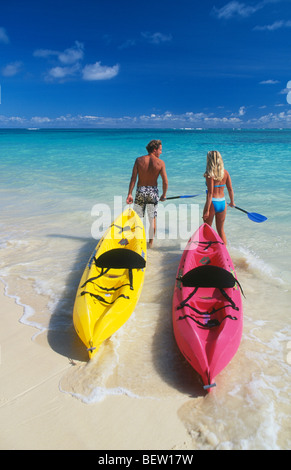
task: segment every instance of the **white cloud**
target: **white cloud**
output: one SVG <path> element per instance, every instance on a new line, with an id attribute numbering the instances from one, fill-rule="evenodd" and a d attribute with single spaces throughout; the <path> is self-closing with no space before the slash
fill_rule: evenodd
<path id="1" fill-rule="evenodd" d="M 172 35 L 159 32 L 152 33 L 148 32 L 141 32 L 139 37 L 135 39 L 128 39 L 118 46 L 118 49 L 122 50 L 125 49 L 136 46 L 137 45 L 144 42 L 154 45 L 160 45 L 160 44 L 172 41 Z"/>
<path id="2" fill-rule="evenodd" d="M 0 116 L 0 122 L 8 127 L 16 125 L 20 125 L 27 128 L 36 126 L 43 127 L 91 127 L 95 128 L 100 127 L 118 127 L 122 128 L 137 127 L 176 127 L 174 128 L 187 127 L 233 127 L 242 121 L 237 117 L 217 117 L 212 114 L 187 112 L 183 114 L 175 114 L 169 111 L 159 114 L 145 114 L 136 116 L 107 117 L 95 115 L 63 115 L 53 118 L 46 116 L 35 116 L 31 118 L 11 117 Z"/>
<path id="3" fill-rule="evenodd" d="M 45 76 L 45 80 L 55 80 L 63 82 L 68 78 L 70 78 L 74 76 L 87 81 L 108 80 L 116 76 L 119 72 L 119 65 L 117 64 L 111 67 L 109 66 L 103 66 L 100 61 L 93 64 L 82 65 L 82 61 L 84 57 L 84 44 L 76 40 L 72 47 L 68 48 L 61 52 L 56 50 L 46 49 L 39 49 L 34 51 L 34 56 L 47 59 L 50 58 L 56 58 L 56 65 L 47 72 Z"/>
<path id="4" fill-rule="evenodd" d="M 8 127 L 8 128 L 12 126 L 13 127 L 17 127 L 21 125 L 25 125 L 26 119 L 22 117 L 16 116 L 11 116 L 9 117 L 4 115 L 0 115 L 0 121 L 1 125 L 4 125 Z"/>
<path id="5" fill-rule="evenodd" d="M 287 88 L 289 87 L 282 89 L 279 93 L 279 94 L 284 95 L 284 94 L 288 94 L 290 90 Z"/>
<path id="6" fill-rule="evenodd" d="M 34 51 L 33 56 L 43 58 L 47 58 L 51 56 L 57 56 L 61 53 L 58 51 L 47 49 L 38 49 Z"/>
<path id="7" fill-rule="evenodd" d="M 31 121 L 36 124 L 47 124 L 52 121 L 51 120 L 51 119 L 47 117 L 43 117 L 35 116 L 31 118 Z"/>
<path id="8" fill-rule="evenodd" d="M 6 32 L 5 28 L 1 27 L 0 28 L 0 43 L 8 44 L 10 41 L 10 40 Z"/>
<path id="9" fill-rule="evenodd" d="M 36 116 L 29 118 L 14 116 L 0 116 L 0 123 L 3 127 L 46 128 L 170 128 L 185 129 L 228 128 L 291 128 L 291 108 L 286 106 L 286 110 L 281 112 L 259 113 L 246 119 L 245 107 L 243 105 L 237 113 L 226 112 L 221 115 L 221 110 L 217 110 L 217 114 L 213 112 L 196 112 L 190 111 L 180 114 L 176 114 L 170 111 L 166 111 L 162 113 L 151 113 L 132 116 L 117 116 L 105 117 L 101 115 L 90 114 L 78 115 L 67 114 L 56 117 L 42 116 Z"/>
<path id="10" fill-rule="evenodd" d="M 64 67 L 58 66 L 51 69 L 49 71 L 47 75 L 47 79 L 60 79 L 62 80 L 66 78 L 76 74 L 77 73 L 79 69 L 79 65 L 75 64 L 74 66 L 68 67 Z"/>
<path id="11" fill-rule="evenodd" d="M 281 127 L 288 126 L 288 128 L 291 124 L 291 111 L 284 111 L 278 114 L 274 113 L 270 113 L 266 115 L 262 116 L 256 120 L 256 124 L 259 125 L 273 126 L 276 127 L 276 126 Z"/>
<path id="12" fill-rule="evenodd" d="M 20 71 L 23 64 L 19 61 L 18 61 L 8 64 L 2 68 L 2 75 L 6 77 L 11 77 L 17 75 Z"/>
<path id="13" fill-rule="evenodd" d="M 272 85 L 280 83 L 278 80 L 274 80 L 270 79 L 268 80 L 266 80 L 259 82 L 259 84 L 264 85 Z"/>
<path id="14" fill-rule="evenodd" d="M 141 33 L 142 37 L 148 41 L 149 43 L 157 45 L 166 42 L 170 42 L 172 39 L 172 35 L 159 32 L 154 33 L 144 32 L 145 33 Z"/>
<path id="15" fill-rule="evenodd" d="M 39 49 L 35 50 L 33 55 L 36 57 L 48 58 L 52 56 L 56 56 L 61 63 L 68 65 L 73 64 L 83 59 L 84 51 L 84 44 L 78 41 L 75 41 L 74 45 L 70 48 L 65 49 L 64 51 L 60 51 L 47 49 Z"/>
<path id="16" fill-rule="evenodd" d="M 111 79 L 116 76 L 119 72 L 119 66 L 118 64 L 111 67 L 109 66 L 103 66 L 102 67 L 101 62 L 96 62 L 95 64 L 91 64 L 87 65 L 83 68 L 82 73 L 83 79 L 89 81 L 102 80 L 106 80 Z"/>
<path id="17" fill-rule="evenodd" d="M 291 28 L 291 21 L 289 20 L 279 20 L 281 21 L 276 21 L 270 25 L 256 26 L 254 28 L 255 31 L 275 31 L 282 28 Z"/>
<path id="18" fill-rule="evenodd" d="M 136 45 L 136 40 L 134 39 L 128 39 L 119 46 L 118 49 L 123 50 L 123 49 L 127 49 Z"/>
<path id="19" fill-rule="evenodd" d="M 262 8 L 264 1 L 258 4 L 253 6 L 247 5 L 236 0 L 232 0 L 224 6 L 220 8 L 213 7 L 213 13 L 220 19 L 229 19 L 236 16 L 241 17 L 248 17 L 253 14 L 257 11 Z"/>
<path id="20" fill-rule="evenodd" d="M 83 59 L 84 51 L 84 46 L 81 42 L 75 41 L 75 45 L 72 47 L 67 49 L 63 52 L 59 53 L 58 57 L 61 62 L 65 64 L 72 64 L 77 62 Z"/>
<path id="21" fill-rule="evenodd" d="M 242 121 L 239 118 L 235 117 L 208 117 L 210 118 L 205 118 L 204 121 L 207 124 L 224 125 L 230 125 L 232 126 L 239 123 L 239 125 Z"/>

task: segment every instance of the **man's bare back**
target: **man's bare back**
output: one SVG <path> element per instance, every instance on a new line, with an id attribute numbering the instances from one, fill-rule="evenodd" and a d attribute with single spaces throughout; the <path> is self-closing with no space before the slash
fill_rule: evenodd
<path id="1" fill-rule="evenodd" d="M 168 181 L 166 171 L 165 163 L 159 158 L 162 153 L 162 145 L 160 144 L 158 148 L 153 149 L 148 155 L 142 156 L 137 158 L 133 167 L 131 180 L 129 186 L 129 190 L 127 200 L 127 204 L 131 204 L 133 201 L 132 193 L 137 179 L 138 178 L 137 186 L 157 186 L 157 181 L 160 174 L 163 182 L 163 193 L 160 199 L 165 201 L 168 185 Z"/>
<path id="2" fill-rule="evenodd" d="M 157 186 L 157 181 L 159 176 L 163 170 L 164 166 L 165 166 L 164 162 L 160 160 L 156 157 L 148 155 L 144 155 L 136 159 L 138 178 L 137 186 Z"/>

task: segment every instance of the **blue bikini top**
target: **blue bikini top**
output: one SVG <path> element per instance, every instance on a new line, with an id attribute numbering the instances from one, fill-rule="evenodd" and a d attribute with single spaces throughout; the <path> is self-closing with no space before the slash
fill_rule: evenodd
<path id="1" fill-rule="evenodd" d="M 214 188 L 217 188 L 226 186 L 226 184 L 222 184 L 218 185 L 214 185 Z M 207 183 L 205 181 L 205 183 L 207 187 Z"/>

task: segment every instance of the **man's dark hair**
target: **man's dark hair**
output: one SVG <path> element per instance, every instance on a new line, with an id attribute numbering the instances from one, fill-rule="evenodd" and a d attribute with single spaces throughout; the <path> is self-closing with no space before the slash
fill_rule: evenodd
<path id="1" fill-rule="evenodd" d="M 146 145 L 146 149 L 150 155 L 153 151 L 158 149 L 162 143 L 161 140 L 152 140 L 152 142 L 151 140 L 147 146 Z"/>

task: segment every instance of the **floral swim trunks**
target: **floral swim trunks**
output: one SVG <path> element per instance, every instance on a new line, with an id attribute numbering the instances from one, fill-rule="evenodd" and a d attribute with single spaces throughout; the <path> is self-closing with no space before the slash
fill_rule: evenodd
<path id="1" fill-rule="evenodd" d="M 157 210 L 159 198 L 158 186 L 138 186 L 136 192 L 134 204 L 134 209 L 140 217 L 144 217 L 145 211 L 146 206 L 147 208 L 148 218 L 155 218 L 157 215 Z"/>

